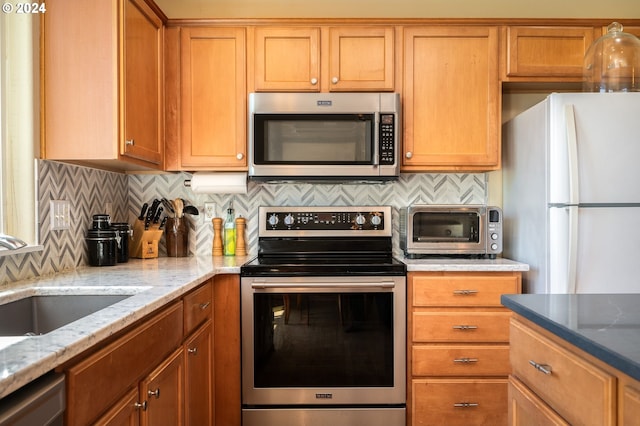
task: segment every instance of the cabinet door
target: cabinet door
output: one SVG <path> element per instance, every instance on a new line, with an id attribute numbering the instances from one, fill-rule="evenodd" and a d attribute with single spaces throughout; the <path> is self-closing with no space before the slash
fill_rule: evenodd
<path id="1" fill-rule="evenodd" d="M 146 406 L 141 412 L 141 426 L 156 426 L 160 425 L 175 426 L 184 424 L 184 418 L 183 411 L 184 401 L 183 397 L 184 359 L 182 348 L 179 348 L 173 353 L 140 383 L 140 399 L 146 402 Z"/>
<path id="2" fill-rule="evenodd" d="M 526 426 L 530 425 L 549 426 L 569 426 L 569 423 L 565 421 L 543 401 L 532 392 L 519 380 L 512 376 L 509 379 L 508 397 L 509 405 L 508 409 L 510 426 Z"/>
<path id="3" fill-rule="evenodd" d="M 140 407 L 138 405 L 138 390 L 135 388 L 129 392 L 104 415 L 94 423 L 97 426 L 138 426 L 140 423 Z"/>
<path id="4" fill-rule="evenodd" d="M 181 169 L 186 170 L 210 169 L 231 170 L 246 170 L 246 83 L 245 30 L 241 28 L 193 28 L 182 28 L 181 43 L 181 79 L 182 83 L 181 102 Z"/>
<path id="5" fill-rule="evenodd" d="M 333 27 L 329 29 L 329 79 L 329 91 L 353 91 L 357 90 L 374 91 L 394 91 L 394 27 L 376 27 Z"/>
<path id="6" fill-rule="evenodd" d="M 123 155 L 161 165 L 163 153 L 163 144 L 161 135 L 163 110 L 162 69 L 163 23 L 143 0 L 124 0 L 124 52 L 122 64 L 124 75 L 124 82 L 122 122 L 124 136 L 121 141 Z"/>
<path id="7" fill-rule="evenodd" d="M 291 91 L 314 92 L 320 91 L 320 29 L 312 27 L 275 28 L 271 27 L 256 27 L 255 32 L 255 91 Z"/>
<path id="8" fill-rule="evenodd" d="M 620 399 L 622 404 L 622 409 L 620 410 L 622 417 L 620 424 L 627 426 L 640 426 L 640 390 L 630 386 L 624 386 Z"/>
<path id="9" fill-rule="evenodd" d="M 500 86 L 498 80 L 498 32 L 496 27 L 455 27 L 443 26 L 439 27 L 409 27 L 405 29 L 404 82 L 404 146 L 403 171 L 427 171 L 490 170 L 498 168 L 500 163 Z"/>
<path id="10" fill-rule="evenodd" d="M 593 27 L 545 27 L 516 26 L 507 28 L 506 40 L 507 46 L 505 50 L 506 56 L 506 70 L 503 78 L 509 81 L 518 81 L 517 77 L 528 77 L 519 80 L 536 81 L 544 81 L 552 77 L 552 81 L 581 81 L 584 55 L 594 39 L 593 34 Z"/>
<path id="11" fill-rule="evenodd" d="M 207 321 L 193 336 L 184 343 L 185 353 L 185 425 L 212 425 L 214 420 L 213 401 L 214 384 L 213 379 L 213 339 L 211 322 Z"/>

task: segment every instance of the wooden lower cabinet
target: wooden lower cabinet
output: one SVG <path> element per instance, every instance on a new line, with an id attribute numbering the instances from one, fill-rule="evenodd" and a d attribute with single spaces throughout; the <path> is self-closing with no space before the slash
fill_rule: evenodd
<path id="1" fill-rule="evenodd" d="M 408 384 L 407 395 L 408 425 L 490 425 L 495 426 L 507 424 L 508 402 L 508 376 L 511 371 L 509 360 L 509 320 L 512 314 L 500 305 L 500 294 L 515 294 L 521 292 L 521 272 L 411 272 L 408 276 Z"/>
<path id="2" fill-rule="evenodd" d="M 168 425 L 215 425 L 214 403 L 213 294 L 212 281 L 207 281 L 196 289 L 131 327 L 129 331 L 113 339 L 105 345 L 84 357 L 73 360 L 58 370 L 66 372 L 67 386 L 67 402 L 65 424 L 70 426 L 94 424 L 103 425 L 140 425 L 145 426 Z M 238 402 L 238 416 L 241 409 Z"/>
<path id="3" fill-rule="evenodd" d="M 520 316 L 515 315 L 511 322 L 511 344 L 510 355 L 513 371 L 509 379 L 509 426 L 556 425 L 614 425 L 621 426 L 640 425 L 640 382 L 630 377 Z"/>

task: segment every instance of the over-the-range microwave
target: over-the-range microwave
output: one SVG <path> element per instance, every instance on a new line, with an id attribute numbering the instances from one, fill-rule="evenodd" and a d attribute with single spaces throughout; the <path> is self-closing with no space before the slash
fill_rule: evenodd
<path id="1" fill-rule="evenodd" d="M 252 179 L 269 181 L 288 180 L 379 180 L 397 179 L 399 172 L 399 154 L 401 143 L 401 117 L 400 96 L 396 93 L 250 93 L 249 98 L 249 175 Z"/>

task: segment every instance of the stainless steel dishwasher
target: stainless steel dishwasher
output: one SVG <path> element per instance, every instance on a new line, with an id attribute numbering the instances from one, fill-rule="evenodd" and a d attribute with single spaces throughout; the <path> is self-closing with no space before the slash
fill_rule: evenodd
<path id="1" fill-rule="evenodd" d="M 49 373 L 14 392 L 6 397 L 0 400 L 0 426 L 10 425 L 15 426 L 62 426 L 65 406 L 65 394 L 64 375 Z"/>

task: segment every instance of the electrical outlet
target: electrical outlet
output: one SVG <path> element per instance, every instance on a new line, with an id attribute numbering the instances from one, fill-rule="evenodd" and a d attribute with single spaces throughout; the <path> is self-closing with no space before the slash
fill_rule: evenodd
<path id="1" fill-rule="evenodd" d="M 204 221 L 207 223 L 211 223 L 212 219 L 216 217 L 216 204 L 212 202 L 205 202 L 204 205 Z"/>
<path id="2" fill-rule="evenodd" d="M 51 230 L 63 230 L 70 229 L 70 224 L 71 220 L 70 215 L 70 202 L 67 200 L 50 200 L 50 216 Z"/>

